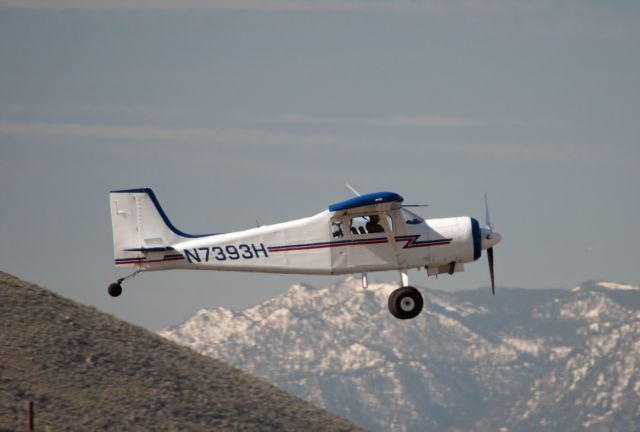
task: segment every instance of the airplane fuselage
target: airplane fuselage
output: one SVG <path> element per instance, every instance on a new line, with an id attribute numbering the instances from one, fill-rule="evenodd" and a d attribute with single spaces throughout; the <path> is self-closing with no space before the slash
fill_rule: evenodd
<path id="1" fill-rule="evenodd" d="M 458 265 L 455 270 L 460 271 L 459 265 L 479 259 L 481 251 L 480 231 L 476 220 L 469 217 L 459 217 L 424 220 L 402 210 L 391 210 L 386 212 L 389 231 L 367 232 L 364 222 L 371 212 L 342 215 L 327 210 L 311 217 L 230 233 L 187 239 L 173 245 L 169 250 L 148 251 L 116 262 L 122 265 L 133 265 L 149 270 L 183 269 L 335 275 L 353 273 L 427 267 L 431 273 L 449 272 L 451 263 Z M 335 226 L 342 226 L 341 230 L 336 230 Z"/>

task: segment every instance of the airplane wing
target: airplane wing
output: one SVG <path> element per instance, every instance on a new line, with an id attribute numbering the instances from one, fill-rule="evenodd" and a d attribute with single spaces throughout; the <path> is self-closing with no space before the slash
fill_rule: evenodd
<path id="1" fill-rule="evenodd" d="M 333 204 L 328 207 L 329 211 L 334 212 L 340 215 L 359 214 L 369 211 L 375 213 L 384 212 L 393 209 L 399 209 L 404 198 L 397 193 L 389 192 L 377 192 L 369 194 L 362 195 L 337 203 Z"/>

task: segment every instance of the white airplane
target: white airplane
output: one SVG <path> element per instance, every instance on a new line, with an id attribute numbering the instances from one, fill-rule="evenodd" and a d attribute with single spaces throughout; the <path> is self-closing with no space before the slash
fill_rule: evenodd
<path id="1" fill-rule="evenodd" d="M 116 266 L 136 268 L 135 272 L 111 284 L 107 290 L 115 298 L 122 293 L 122 282 L 143 271 L 182 269 L 333 275 L 361 273 L 363 286 L 367 288 L 367 272 L 400 270 L 401 286 L 390 294 L 387 307 L 393 316 L 400 319 L 415 318 L 423 309 L 423 297 L 417 289 L 409 285 L 408 269 L 425 267 L 429 276 L 463 271 L 463 264 L 479 260 L 482 250 L 487 250 L 492 289 L 495 295 L 493 248 L 502 238 L 492 227 L 485 195 L 486 226 L 481 228 L 476 218 L 458 217 L 426 220 L 408 210 L 400 195 L 390 192 L 380 192 L 362 195 L 329 206 L 327 210 L 310 217 L 228 233 L 195 235 L 182 232 L 171 223 L 150 188 L 110 191 L 110 203 Z"/>

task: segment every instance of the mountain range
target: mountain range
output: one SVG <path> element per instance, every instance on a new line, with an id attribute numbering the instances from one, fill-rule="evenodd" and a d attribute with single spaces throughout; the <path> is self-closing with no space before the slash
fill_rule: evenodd
<path id="1" fill-rule="evenodd" d="M 384 283 L 372 283 L 364 290 L 359 280 L 352 278 L 322 289 L 298 283 L 279 296 L 241 312 L 224 308 L 202 309 L 184 323 L 160 332 L 162 336 L 263 378 L 285 390 L 373 431 L 548 431 L 640 431 L 640 287 L 604 281 L 589 281 L 570 289 L 500 289 L 494 298 L 488 289 L 450 292 L 422 288 L 426 309 L 414 320 L 401 321 L 391 317 L 386 306 L 388 294 L 397 287 Z"/>

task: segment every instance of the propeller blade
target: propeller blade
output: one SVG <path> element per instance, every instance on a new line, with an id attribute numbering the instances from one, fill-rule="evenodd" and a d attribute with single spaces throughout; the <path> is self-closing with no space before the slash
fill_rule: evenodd
<path id="1" fill-rule="evenodd" d="M 490 229 L 491 233 L 493 231 L 493 227 L 491 223 L 489 209 L 488 202 L 487 193 L 484 194 L 485 202 L 485 222 L 486 226 Z"/>
<path id="2" fill-rule="evenodd" d="M 492 295 L 495 295 L 495 288 L 494 267 L 494 260 L 493 249 L 492 247 L 487 249 L 487 254 L 489 266 L 490 275 L 491 281 Z"/>

